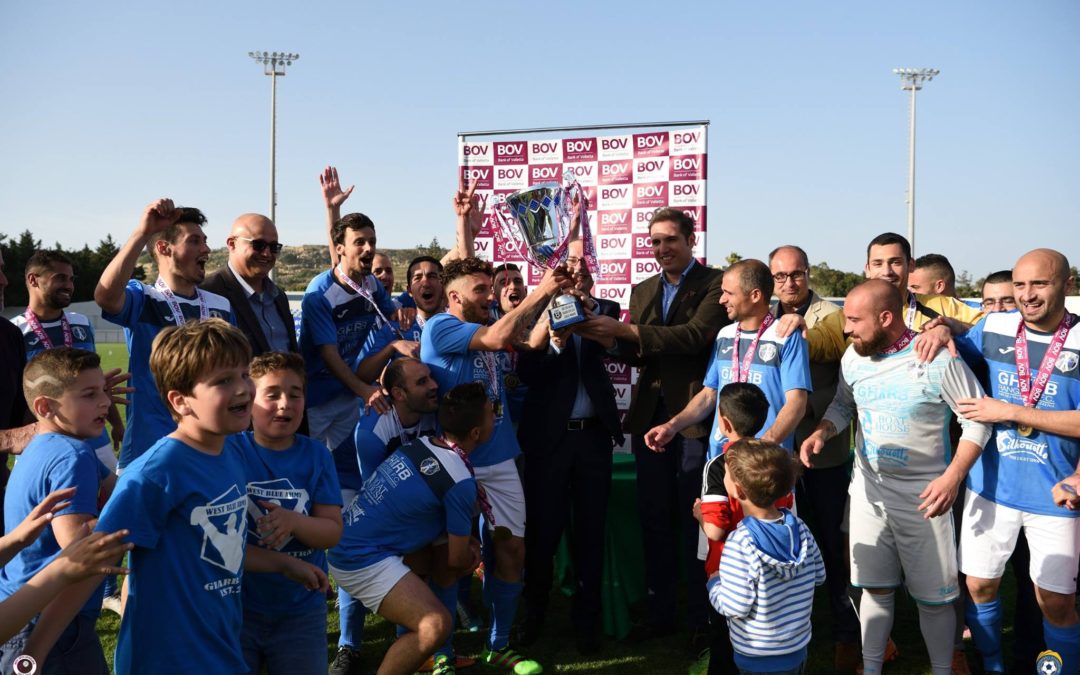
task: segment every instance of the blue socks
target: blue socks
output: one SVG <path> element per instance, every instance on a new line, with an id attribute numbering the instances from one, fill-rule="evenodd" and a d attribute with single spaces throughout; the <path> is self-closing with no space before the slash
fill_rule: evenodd
<path id="1" fill-rule="evenodd" d="M 351 596 L 339 586 L 337 590 L 339 607 L 340 636 L 338 644 L 339 648 L 346 647 L 357 650 L 361 648 L 363 640 L 364 623 L 367 610 L 362 603 Z"/>
<path id="2" fill-rule="evenodd" d="M 992 671 L 1005 672 L 1001 643 L 1002 619 L 1002 609 L 1000 597 L 986 603 L 978 604 L 969 598 L 966 603 L 965 617 L 967 625 L 984 662 L 984 669 L 988 672 Z"/>
<path id="3" fill-rule="evenodd" d="M 518 602 L 523 585 L 519 582 L 515 583 L 508 582 L 498 579 L 494 573 L 494 568 L 487 568 L 485 575 L 485 587 L 486 593 L 491 599 L 491 612 L 492 622 L 488 646 L 493 652 L 508 646 L 511 627 L 516 614 Z"/>
<path id="4" fill-rule="evenodd" d="M 442 603 L 451 616 L 452 622 L 456 624 L 457 606 L 458 584 L 456 583 L 448 587 L 441 587 L 433 581 L 429 581 L 429 587 L 438 600 Z M 444 644 L 434 653 L 437 655 L 442 654 L 453 658 L 454 653 L 453 646 L 453 629 L 450 636 Z"/>
<path id="5" fill-rule="evenodd" d="M 1062 660 L 1062 666 L 1061 674 L 1066 675 L 1077 675 L 1080 671 L 1080 623 L 1067 627 L 1060 627 L 1054 626 L 1044 620 L 1043 624 L 1045 640 L 1048 649 L 1057 652 Z"/>

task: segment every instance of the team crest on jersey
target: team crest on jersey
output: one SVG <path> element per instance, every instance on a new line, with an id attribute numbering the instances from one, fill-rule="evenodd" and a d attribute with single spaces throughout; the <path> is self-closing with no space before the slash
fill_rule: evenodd
<path id="1" fill-rule="evenodd" d="M 774 360 L 777 355 L 777 350 L 774 344 L 763 342 L 758 346 L 758 355 L 761 361 L 766 363 Z"/>
<path id="2" fill-rule="evenodd" d="M 87 333 L 85 328 L 81 326 L 72 326 L 72 333 L 75 340 L 82 341 L 86 341 L 87 337 Z"/>
<path id="3" fill-rule="evenodd" d="M 242 567 L 245 542 L 244 529 L 244 513 L 248 499 L 234 484 L 225 492 L 205 505 L 193 508 L 190 515 L 190 525 L 199 527 L 203 533 L 203 541 L 200 554 L 202 560 L 237 575 Z"/>
<path id="4" fill-rule="evenodd" d="M 258 502 L 273 503 L 278 507 L 306 515 L 310 512 L 310 498 L 306 489 L 300 488 L 295 488 L 290 480 L 285 478 L 266 481 L 252 482 L 247 484 L 248 501 L 247 506 L 247 528 L 249 533 L 255 537 L 261 538 L 257 528 L 257 520 L 270 511 L 262 506 Z M 281 550 L 294 538 L 290 536 L 280 545 L 275 550 Z"/>
<path id="5" fill-rule="evenodd" d="M 1067 373 L 1075 370 L 1080 362 L 1080 356 L 1074 352 L 1064 352 L 1059 355 L 1055 365 L 1057 369 L 1063 373 Z"/>
<path id="6" fill-rule="evenodd" d="M 439 472 L 441 468 L 437 460 L 433 458 L 429 457 L 421 461 L 419 468 L 421 473 L 427 476 L 431 476 Z"/>
<path id="7" fill-rule="evenodd" d="M 1060 654 L 1051 650 L 1047 650 L 1039 653 L 1036 664 L 1036 672 L 1042 675 L 1056 675 L 1062 671 L 1063 663 Z"/>

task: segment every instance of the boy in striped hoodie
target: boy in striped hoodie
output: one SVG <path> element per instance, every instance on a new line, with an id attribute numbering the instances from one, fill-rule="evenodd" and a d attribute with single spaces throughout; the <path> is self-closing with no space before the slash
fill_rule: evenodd
<path id="1" fill-rule="evenodd" d="M 798 674 L 804 672 L 811 632 L 811 616 L 814 587 L 825 582 L 824 565 L 817 545 L 807 526 L 787 509 L 776 509 L 775 501 L 792 491 L 798 471 L 798 464 L 789 451 L 773 443 L 754 439 L 743 439 L 730 445 L 725 452 L 725 484 L 729 497 L 738 501 L 745 516 L 727 540 L 718 571 L 709 578 L 707 586 L 710 601 L 717 612 L 727 617 L 737 665 L 742 673 Z"/>

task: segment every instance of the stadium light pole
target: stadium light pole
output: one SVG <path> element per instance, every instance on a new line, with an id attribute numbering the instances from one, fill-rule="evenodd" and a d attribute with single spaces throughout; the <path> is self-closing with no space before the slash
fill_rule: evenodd
<path id="1" fill-rule="evenodd" d="M 916 69 L 912 68 L 897 68 L 892 71 L 900 76 L 902 90 L 911 92 L 910 101 L 909 140 L 909 161 L 908 194 L 907 202 L 908 208 L 907 238 L 911 247 L 913 258 L 915 255 L 915 222 L 914 218 L 915 204 L 915 154 L 916 132 L 916 92 L 921 89 L 924 82 L 928 82 L 940 73 L 939 69 L 927 68 Z"/>
<path id="2" fill-rule="evenodd" d="M 285 68 L 292 65 L 292 62 L 299 59 L 299 54 L 280 52 L 265 52 L 253 51 L 247 55 L 264 66 L 264 74 L 271 77 L 271 121 L 270 144 L 270 200 L 269 219 L 276 224 L 276 77 L 285 75 Z M 271 269 L 271 279 L 274 280 L 276 269 Z"/>

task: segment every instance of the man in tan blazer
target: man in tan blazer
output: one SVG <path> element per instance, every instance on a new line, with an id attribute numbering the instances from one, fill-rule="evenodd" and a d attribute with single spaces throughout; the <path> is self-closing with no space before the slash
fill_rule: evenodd
<path id="1" fill-rule="evenodd" d="M 849 435 L 845 433 L 832 438 L 799 480 L 796 491 L 798 513 L 809 525 L 819 544 L 825 564 L 832 620 L 832 634 L 835 644 L 835 666 L 838 671 L 851 671 L 860 661 L 859 622 L 847 595 L 848 574 L 845 563 L 845 544 L 841 526 L 850 475 L 851 455 Z M 784 245 L 769 254 L 769 265 L 774 281 L 774 291 L 777 299 L 772 308 L 776 317 L 793 312 L 802 315 L 809 329 L 830 314 L 841 312 L 840 307 L 818 296 L 809 286 L 809 263 L 805 250 L 793 245 Z M 795 448 L 801 447 L 803 441 L 813 432 L 834 397 L 839 375 L 838 364 L 810 361 L 810 371 L 813 390 L 808 399 L 805 414 L 795 431 Z"/>
<path id="2" fill-rule="evenodd" d="M 711 417 L 688 427 L 658 453 L 646 447 L 642 436 L 651 428 L 666 421 L 701 390 L 711 347 L 719 329 L 729 322 L 720 301 L 722 273 L 696 262 L 693 256 L 695 236 L 693 219 L 678 209 L 664 208 L 654 214 L 649 226 L 652 250 L 663 272 L 640 283 L 630 293 L 630 325 L 605 316 L 594 317 L 577 329 L 578 334 L 596 339 L 616 338 L 616 346 L 609 352 L 617 359 L 640 368 L 637 387 L 623 427 L 631 436 L 637 471 L 638 509 L 642 527 L 648 595 L 648 625 L 638 632 L 642 638 L 670 634 L 679 628 L 676 610 L 679 532 L 671 527 L 678 520 L 688 581 L 686 627 L 691 630 L 693 644 L 705 642 L 708 620 L 704 570 L 696 555 L 698 525 L 692 515 L 693 501 L 699 496 Z"/>

